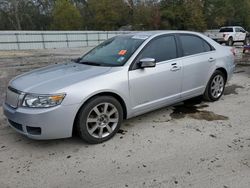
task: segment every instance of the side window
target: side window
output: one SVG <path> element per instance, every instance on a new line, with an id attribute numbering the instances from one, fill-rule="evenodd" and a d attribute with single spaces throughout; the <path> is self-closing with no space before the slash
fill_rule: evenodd
<path id="1" fill-rule="evenodd" d="M 213 50 L 211 46 L 205 41 L 203 41 L 204 52 L 212 51 Z"/>
<path id="2" fill-rule="evenodd" d="M 242 28 L 240 28 L 240 32 L 245 33 L 245 30 Z"/>
<path id="3" fill-rule="evenodd" d="M 180 38 L 183 50 L 184 56 L 186 56 L 200 53 L 212 51 L 213 50 L 209 44 L 204 40 L 199 37 L 192 35 L 180 35 Z"/>
<path id="4" fill-rule="evenodd" d="M 164 37 L 159 37 L 161 38 L 154 39 L 143 49 L 142 53 L 138 56 L 137 61 L 137 63 L 140 59 L 145 58 L 153 58 L 157 61 L 155 62 L 160 62 L 172 59 L 177 58 L 177 49 L 175 40 L 174 36 L 162 36 Z"/>
<path id="5" fill-rule="evenodd" d="M 241 32 L 240 28 L 235 28 L 235 32 Z"/>

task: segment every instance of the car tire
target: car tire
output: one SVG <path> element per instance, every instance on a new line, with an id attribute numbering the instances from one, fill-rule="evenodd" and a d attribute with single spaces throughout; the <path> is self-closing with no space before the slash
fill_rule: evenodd
<path id="1" fill-rule="evenodd" d="M 243 40 L 243 45 L 247 45 L 247 38 L 245 38 L 244 42 Z"/>
<path id="2" fill-rule="evenodd" d="M 250 40 L 247 36 L 244 41 L 244 45 L 249 45 L 250 44 Z"/>
<path id="3" fill-rule="evenodd" d="M 233 46 L 234 42 L 232 37 L 230 37 L 227 42 L 227 44 L 226 42 L 227 46 Z"/>
<path id="4" fill-rule="evenodd" d="M 211 102 L 219 100 L 222 95 L 223 95 L 225 87 L 226 81 L 225 74 L 218 70 L 216 70 L 211 77 L 206 87 L 206 89 L 203 95 L 203 98 L 206 100 Z"/>
<path id="5" fill-rule="evenodd" d="M 77 117 L 76 124 L 76 128 L 79 135 L 85 142 L 92 144 L 96 144 L 101 143 L 110 139 L 116 134 L 120 127 L 123 119 L 123 110 L 121 105 L 114 97 L 108 96 L 97 96 L 88 101 L 80 110 Z"/>

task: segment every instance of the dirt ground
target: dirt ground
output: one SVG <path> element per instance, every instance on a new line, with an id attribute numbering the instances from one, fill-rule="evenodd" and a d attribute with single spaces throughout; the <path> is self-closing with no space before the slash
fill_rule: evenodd
<path id="1" fill-rule="evenodd" d="M 93 187 L 172 187 L 181 188 L 185 187 L 206 188 L 250 188 L 250 53 L 245 55 L 241 54 L 242 49 L 238 47 L 237 60 L 238 65 L 232 80 L 227 85 L 224 95 L 219 102 L 211 103 L 204 102 L 199 99 L 187 101 L 178 105 L 165 108 L 125 121 L 118 134 L 111 140 L 105 143 L 97 145 L 88 145 L 84 143 L 77 137 L 67 139 L 44 141 L 31 140 L 17 133 L 9 127 L 0 107 L 0 187 L 82 187 L 86 188 Z M 56 49 L 50 50 L 11 52 L 0 52 L 0 106 L 4 98 L 4 92 L 8 82 L 12 77 L 26 71 L 53 63 L 59 63 L 64 60 L 76 57 L 84 53 L 86 49 Z"/>

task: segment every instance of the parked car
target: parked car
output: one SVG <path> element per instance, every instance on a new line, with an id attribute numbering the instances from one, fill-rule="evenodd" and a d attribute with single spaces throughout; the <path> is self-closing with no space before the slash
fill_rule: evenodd
<path id="1" fill-rule="evenodd" d="M 224 27 L 221 27 L 219 31 L 220 32 L 207 32 L 206 35 L 216 41 L 222 44 L 223 43 L 224 43 L 229 46 L 234 46 L 232 45 L 236 42 L 242 42 L 245 44 L 247 40 L 247 38 L 248 32 L 243 29 L 242 27 L 236 26 L 228 26 Z"/>
<path id="2" fill-rule="evenodd" d="M 5 102 L 3 106 L 4 113 L 13 128 L 20 133 L 34 139 L 53 139 L 71 137 L 74 127 L 82 139 L 89 143 L 101 143 L 111 138 L 119 129 L 123 120 L 197 96 L 203 95 L 206 100 L 216 101 L 222 96 L 226 82 L 231 78 L 235 67 L 233 49 L 229 47 L 224 47 L 202 34 L 188 31 L 154 31 L 122 35 L 107 40 L 77 60 L 62 64 L 54 65 L 29 72 L 19 76 L 10 81 Z"/>
<path id="3" fill-rule="evenodd" d="M 243 53 L 249 52 L 250 50 L 250 45 L 245 45 L 243 48 Z"/>

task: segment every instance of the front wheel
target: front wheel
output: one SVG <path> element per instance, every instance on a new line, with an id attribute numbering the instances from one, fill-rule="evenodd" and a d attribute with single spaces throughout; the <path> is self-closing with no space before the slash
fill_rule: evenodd
<path id="1" fill-rule="evenodd" d="M 123 118 L 123 110 L 121 105 L 115 98 L 108 96 L 97 96 L 92 99 L 83 106 L 78 115 L 77 122 L 76 121 L 77 130 L 81 138 L 88 143 L 92 144 L 96 144 L 101 143 L 113 137 L 119 129 L 121 125 Z"/>
<path id="2" fill-rule="evenodd" d="M 223 94 L 225 86 L 225 81 L 226 83 L 225 75 L 220 71 L 218 70 L 217 69 L 211 77 L 207 85 L 204 95 L 203 94 L 204 98 L 205 99 L 209 101 L 215 101 L 219 100 L 219 99 Z"/>
<path id="3" fill-rule="evenodd" d="M 243 45 L 249 45 L 250 43 L 250 39 L 247 37 L 246 37 L 243 43 L 245 44 Z"/>

